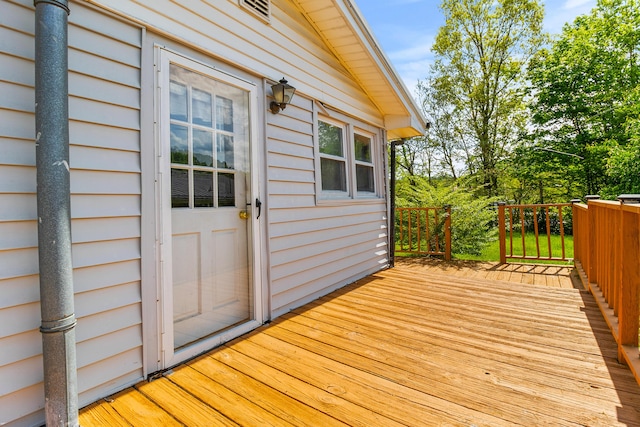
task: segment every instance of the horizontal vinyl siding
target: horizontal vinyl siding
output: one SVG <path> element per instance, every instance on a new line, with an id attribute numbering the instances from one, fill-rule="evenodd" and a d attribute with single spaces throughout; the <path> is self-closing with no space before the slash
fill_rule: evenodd
<path id="1" fill-rule="evenodd" d="M 140 62 L 141 30 L 72 1 L 69 19 L 69 73 L 71 208 L 75 299 L 79 399 L 83 405 L 142 379 L 142 346 L 140 268 Z M 0 153 L 0 252 L 0 425 L 37 425 L 44 420 L 42 375 L 37 238 L 34 100 L 34 17 L 33 2 L 29 0 L 3 1 L 0 26 Z"/>
<path id="2" fill-rule="evenodd" d="M 267 23 L 240 7 L 238 0 L 221 0 L 211 1 L 187 0 L 178 2 L 169 0 L 158 0 L 151 2 L 135 2 L 128 0 L 89 0 L 110 10 L 138 20 L 151 30 L 168 37 L 179 40 L 238 67 L 258 75 L 277 80 L 283 76 L 302 93 L 345 112 L 359 116 L 364 120 L 379 125 L 383 123 L 380 114 L 356 81 L 327 47 L 317 33 L 290 0 L 271 0 L 271 19 Z"/>
<path id="3" fill-rule="evenodd" d="M 386 266 L 388 262 L 386 219 L 386 205 L 383 198 L 364 202 L 357 200 L 337 205 L 317 205 L 315 181 L 316 177 L 313 132 L 313 102 L 301 96 L 296 96 L 292 105 L 277 115 L 268 115 L 267 138 L 267 175 L 271 296 L 272 316 L 276 316 Z M 379 164 L 379 173 L 383 170 Z"/>

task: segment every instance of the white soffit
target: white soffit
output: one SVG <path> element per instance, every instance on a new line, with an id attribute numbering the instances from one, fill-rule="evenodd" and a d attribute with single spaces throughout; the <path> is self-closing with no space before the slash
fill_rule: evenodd
<path id="1" fill-rule="evenodd" d="M 395 118 L 387 122 L 387 129 L 391 135 L 396 133 L 405 137 L 422 135 L 425 131 L 425 120 L 420 110 L 374 38 L 362 16 L 352 0 L 293 0 L 344 66 L 358 82 L 384 116 Z M 398 117 L 406 117 L 407 126 L 395 128 L 392 123 L 399 123 Z"/>

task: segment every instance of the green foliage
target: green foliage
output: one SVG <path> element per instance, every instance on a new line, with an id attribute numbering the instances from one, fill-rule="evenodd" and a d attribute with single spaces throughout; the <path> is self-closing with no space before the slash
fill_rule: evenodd
<path id="1" fill-rule="evenodd" d="M 439 207 L 447 205 L 452 206 L 452 251 L 456 253 L 479 254 L 488 243 L 496 239 L 497 231 L 495 227 L 496 213 L 490 206 L 496 200 L 492 198 L 474 195 L 475 189 L 469 186 L 469 180 L 458 180 L 451 182 L 444 181 L 435 186 L 431 184 L 423 177 L 413 177 L 412 181 L 406 178 L 398 180 L 396 203 L 397 207 Z"/>
<path id="2" fill-rule="evenodd" d="M 482 185 L 487 194 L 496 195 L 498 191 L 499 162 L 507 156 L 510 148 L 525 125 L 526 117 L 523 100 L 522 81 L 525 65 L 545 40 L 542 31 L 543 9 L 537 0 L 443 0 L 441 5 L 446 21 L 439 31 L 433 48 L 436 58 L 429 81 L 432 93 L 424 93 L 425 97 L 435 98 L 446 104 L 437 111 L 425 111 L 434 119 L 446 119 L 456 126 L 447 131 L 461 140 L 466 140 L 469 148 L 466 158 L 468 171 L 477 171 Z M 443 112 L 451 113 L 451 117 L 441 114 Z M 450 126 L 447 122 L 436 126 Z"/>
<path id="3" fill-rule="evenodd" d="M 562 34 L 549 49 L 542 50 L 531 64 L 529 75 L 533 100 L 531 106 L 534 121 L 538 126 L 526 143 L 527 148 L 543 147 L 581 157 L 580 162 L 561 153 L 559 161 L 572 165 L 571 175 L 580 182 L 585 193 L 613 194 L 623 188 L 634 188 L 633 180 L 626 168 L 635 157 L 633 136 L 630 132 L 638 118 L 638 86 L 640 82 L 640 0 L 600 0 L 589 15 L 578 17 L 571 25 L 565 25 Z M 531 163 L 537 163 L 537 169 L 553 173 L 554 169 L 540 163 L 549 161 L 549 155 Z"/>

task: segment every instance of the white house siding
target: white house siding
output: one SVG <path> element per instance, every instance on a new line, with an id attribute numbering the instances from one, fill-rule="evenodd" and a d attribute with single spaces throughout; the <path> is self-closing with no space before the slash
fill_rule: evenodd
<path id="1" fill-rule="evenodd" d="M 70 152 L 74 284 L 76 292 L 78 386 L 81 404 L 86 404 L 142 377 L 140 262 L 140 180 L 139 107 L 141 30 L 72 1 L 69 30 Z M 43 420 L 43 398 L 37 246 L 34 99 L 34 9 L 32 0 L 3 0 L 0 10 L 0 163 L 0 425 L 39 425 Z"/>
<path id="2" fill-rule="evenodd" d="M 179 2 L 164 0 L 137 2 L 126 0 L 88 0 L 104 8 L 138 22 L 154 32 L 255 75 L 277 80 L 284 76 L 298 91 L 294 99 L 295 104 L 276 116 L 267 112 L 267 172 L 268 246 L 271 306 L 272 315 L 276 316 L 293 307 L 386 265 L 387 261 L 386 234 L 386 204 L 384 198 L 365 203 L 355 202 L 341 206 L 316 206 L 312 99 L 373 125 L 383 127 L 383 118 L 370 99 L 292 2 L 288 0 L 272 0 L 270 22 L 265 22 L 240 7 L 238 0 L 184 0 Z M 378 164 L 377 173 L 383 173 L 383 164 Z"/>
<path id="3" fill-rule="evenodd" d="M 271 297 L 271 314 L 275 317 L 357 279 L 381 269 L 388 265 L 387 234 L 387 211 L 385 199 L 355 200 L 339 203 L 329 201 L 325 203 L 317 201 L 315 180 L 320 172 L 315 170 L 314 127 L 314 103 L 310 100 L 299 96 L 294 98 L 294 104 L 277 115 L 268 115 L 267 134 L 267 172 Z M 377 174 L 383 174 L 383 164 L 377 163 Z"/>
<path id="4" fill-rule="evenodd" d="M 309 97 L 373 123 L 384 124 L 379 112 L 355 80 L 330 51 L 305 18 L 290 0 L 271 0 L 271 20 L 267 23 L 240 7 L 238 0 L 183 0 L 179 1 L 163 0 L 134 1 L 128 0 L 87 0 L 104 8 L 139 22 L 150 30 L 183 43 L 256 75 L 278 80 L 284 76 L 293 85 Z"/>
<path id="5" fill-rule="evenodd" d="M 272 0 L 269 24 L 240 8 L 237 0 L 159 0 L 139 2 L 128 0 L 72 1 L 69 27 L 71 182 L 74 279 L 76 302 L 80 402 L 81 406 L 138 381 L 143 375 L 141 287 L 141 164 L 149 161 L 140 157 L 140 90 L 142 30 L 115 18 L 120 14 L 160 35 L 254 76 L 277 80 L 284 76 L 298 89 L 294 104 L 276 116 L 267 112 L 264 183 L 268 226 L 267 254 L 272 317 L 387 265 L 386 198 L 335 205 L 317 203 L 314 137 L 315 100 L 373 126 L 382 127 L 384 122 L 377 108 L 290 0 Z M 0 10 L 0 217 L 0 425 L 35 425 L 42 421 L 43 397 L 37 253 L 33 70 L 34 52 L 32 0 L 3 0 Z M 377 174 L 384 174 L 383 165 L 377 164 Z M 90 3 L 109 12 L 91 8 Z"/>

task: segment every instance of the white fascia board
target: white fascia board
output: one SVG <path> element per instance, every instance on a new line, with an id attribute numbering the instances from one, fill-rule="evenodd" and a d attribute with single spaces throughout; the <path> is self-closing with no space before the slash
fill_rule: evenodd
<path id="1" fill-rule="evenodd" d="M 344 0 L 336 2 L 339 8 L 340 7 L 345 17 L 356 34 L 364 44 L 371 58 L 382 72 L 385 76 L 392 89 L 401 100 L 412 120 L 421 134 L 424 134 L 426 121 L 420 109 L 384 52 L 381 48 L 356 5 L 352 0 Z"/>

